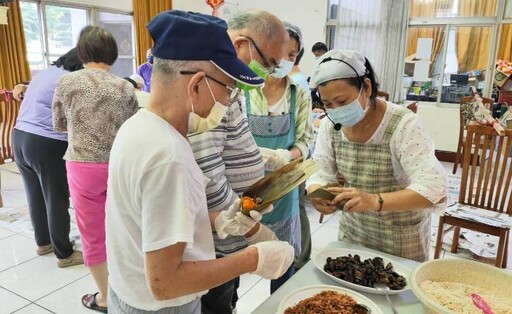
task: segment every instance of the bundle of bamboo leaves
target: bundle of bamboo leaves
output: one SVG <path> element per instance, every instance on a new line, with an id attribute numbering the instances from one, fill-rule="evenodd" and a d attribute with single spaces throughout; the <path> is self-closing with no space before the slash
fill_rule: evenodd
<path id="1" fill-rule="evenodd" d="M 309 177 L 319 169 L 318 165 L 311 159 L 303 160 L 303 158 L 298 158 L 279 169 L 267 175 L 255 183 L 243 193 L 242 206 L 242 212 L 247 214 L 252 210 L 262 210 L 281 198 L 290 192 L 296 187 L 307 180 Z"/>

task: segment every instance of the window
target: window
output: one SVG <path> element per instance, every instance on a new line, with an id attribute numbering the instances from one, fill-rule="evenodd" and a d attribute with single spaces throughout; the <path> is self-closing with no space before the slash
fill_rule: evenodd
<path id="1" fill-rule="evenodd" d="M 27 56 L 31 71 L 33 76 L 50 65 L 54 61 L 71 49 L 76 46 L 79 34 L 83 27 L 94 24 L 109 30 L 117 41 L 119 54 L 118 59 L 111 69 L 113 73 L 120 76 L 129 76 L 135 71 L 133 37 L 132 16 L 126 13 L 98 11 L 94 6 L 72 6 L 55 4 L 44 1 L 20 1 L 21 13 L 27 48 Z"/>
<path id="2" fill-rule="evenodd" d="M 99 12 L 98 16 L 99 26 L 111 32 L 116 40 L 118 47 L 118 58 L 112 67 L 111 72 L 121 77 L 126 77 L 132 75 L 134 72 L 134 51 L 132 33 L 133 35 L 132 24 L 132 16 L 106 12 Z"/>
<path id="3" fill-rule="evenodd" d="M 32 76 L 42 70 L 46 67 L 42 41 L 43 42 L 42 34 L 40 26 L 40 21 L 38 13 L 38 4 L 31 2 L 20 2 L 20 6 L 22 13 L 22 21 L 23 25 L 27 51 L 27 57 L 31 71 Z"/>
<path id="4" fill-rule="evenodd" d="M 461 96 L 471 96 L 474 88 L 481 94 L 485 87 L 487 64 L 492 28 L 475 26 L 463 27 L 449 27 L 448 36 L 446 36 L 445 28 L 440 27 L 434 28 L 410 28 L 407 44 L 408 53 L 412 53 L 406 60 L 404 80 L 404 86 L 407 100 L 415 100 L 437 102 L 439 98 L 442 103 L 459 103 Z M 428 56 L 420 52 L 418 57 L 417 50 L 432 52 Z M 446 52 L 443 61 L 443 45 Z M 445 46 L 443 40 L 448 40 Z"/>
<path id="5" fill-rule="evenodd" d="M 339 0 L 329 0 L 328 13 L 328 18 L 327 22 L 326 29 L 327 36 L 325 44 L 326 44 L 329 50 L 335 48 L 336 33 L 336 29 L 338 16 Z"/>
<path id="6" fill-rule="evenodd" d="M 76 46 L 76 45 L 81 29 L 89 24 L 88 11 L 84 9 L 80 9 L 51 5 L 45 5 L 46 26 L 47 34 L 47 52 L 50 63 L 54 61 L 71 49 Z"/>
<path id="7" fill-rule="evenodd" d="M 407 41 L 402 94 L 402 99 L 418 101 L 426 101 L 437 102 L 437 91 L 442 84 L 441 77 L 442 49 L 446 36 L 444 27 L 417 27 L 409 29 Z"/>
<path id="8" fill-rule="evenodd" d="M 508 18 L 512 18 L 512 0 L 508 0 L 506 6 L 505 13 L 505 17 Z"/>

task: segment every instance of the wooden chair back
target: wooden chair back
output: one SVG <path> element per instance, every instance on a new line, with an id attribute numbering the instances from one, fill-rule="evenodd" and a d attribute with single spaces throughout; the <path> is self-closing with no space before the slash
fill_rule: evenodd
<path id="1" fill-rule="evenodd" d="M 459 198 L 459 203 L 473 206 L 493 211 L 505 213 L 512 215 L 512 188 L 511 184 L 512 176 L 512 159 L 510 153 L 512 145 L 512 129 L 506 129 L 505 136 L 499 136 L 492 127 L 477 125 L 468 125 L 463 158 L 461 184 Z"/>
<path id="2" fill-rule="evenodd" d="M 417 107 L 418 102 L 414 102 L 412 103 L 411 103 L 408 105 L 407 106 L 408 109 L 415 113 L 417 113 L 417 109 L 418 105 Z"/>
<path id="3" fill-rule="evenodd" d="M 382 91 L 377 91 L 377 97 L 380 97 L 386 100 L 387 101 L 389 101 L 389 93 Z"/>
<path id="4" fill-rule="evenodd" d="M 14 157 L 12 146 L 12 132 L 14 128 L 18 115 L 20 107 L 20 103 L 15 100 L 6 101 L 6 100 L 3 94 L 0 97 L 0 160 L 0 164 L 3 164 L 5 159 L 13 159 Z"/>

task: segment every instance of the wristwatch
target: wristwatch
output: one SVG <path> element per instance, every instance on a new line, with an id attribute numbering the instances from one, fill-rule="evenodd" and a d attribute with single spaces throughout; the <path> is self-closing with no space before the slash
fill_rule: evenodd
<path id="1" fill-rule="evenodd" d="M 377 211 L 379 213 L 381 212 L 384 201 L 379 192 L 378 194 L 377 192 L 378 198 L 379 207 Z"/>

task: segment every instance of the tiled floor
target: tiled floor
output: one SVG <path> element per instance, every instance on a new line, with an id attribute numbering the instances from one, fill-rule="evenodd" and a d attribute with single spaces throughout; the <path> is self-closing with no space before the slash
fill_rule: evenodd
<path id="1" fill-rule="evenodd" d="M 19 213 L 25 211 L 27 206 L 21 176 L 7 171 L 2 171 L 2 192 L 4 207 L 0 209 L 0 314 L 7 313 L 93 313 L 82 306 L 80 300 L 82 295 L 96 291 L 92 278 L 84 266 L 76 266 L 65 269 L 58 269 L 54 255 L 37 256 L 35 252 L 36 246 L 26 220 L 18 220 Z M 237 307 L 238 313 L 243 314 L 251 313 L 255 308 L 269 296 L 269 282 L 254 275 L 244 275 L 241 279 L 241 285 L 239 289 L 240 300 Z M 337 239 L 338 222 L 337 215 L 326 216 L 322 225 L 318 221 L 319 215 L 310 205 L 307 210 L 311 225 L 313 249 L 313 256 L 327 244 Z M 433 218 L 433 222 L 434 231 L 437 220 Z M 446 164 L 446 169 L 451 169 L 451 164 Z"/>

